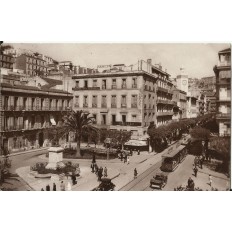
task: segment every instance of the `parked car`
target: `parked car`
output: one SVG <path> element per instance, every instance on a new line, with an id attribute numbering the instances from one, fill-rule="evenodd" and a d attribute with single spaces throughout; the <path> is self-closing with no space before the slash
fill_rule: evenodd
<path id="1" fill-rule="evenodd" d="M 167 174 L 163 173 L 157 173 L 150 181 L 150 187 L 159 187 L 157 188 L 161 189 L 166 185 L 168 177 Z"/>
<path id="2" fill-rule="evenodd" d="M 94 191 L 113 191 L 115 187 L 115 186 L 111 181 L 111 179 L 107 178 L 103 178 L 102 177 L 101 182 L 98 187 L 93 190 Z"/>

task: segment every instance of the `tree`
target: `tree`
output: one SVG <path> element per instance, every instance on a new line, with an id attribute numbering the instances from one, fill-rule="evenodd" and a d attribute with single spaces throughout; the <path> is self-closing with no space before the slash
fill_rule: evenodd
<path id="1" fill-rule="evenodd" d="M 3 54 L 4 51 L 9 49 L 13 49 L 14 48 L 10 45 L 0 45 L 0 54 Z"/>
<path id="2" fill-rule="evenodd" d="M 80 145 L 81 137 L 83 133 L 84 130 L 91 130 L 98 131 L 98 129 L 92 125 L 95 118 L 91 116 L 90 117 L 90 113 L 87 113 L 81 110 L 79 111 L 69 110 L 71 111 L 67 111 L 63 118 L 64 122 L 64 127 L 67 133 L 72 132 L 74 132 L 76 137 L 77 146 L 76 151 L 76 156 L 79 157 L 80 157 Z"/>
<path id="3" fill-rule="evenodd" d="M 230 137 L 215 137 L 210 140 L 210 148 L 214 149 L 221 157 L 221 158 L 223 161 L 223 167 L 224 171 L 229 172 L 230 162 Z"/>
<path id="4" fill-rule="evenodd" d="M 205 145 L 205 149 L 206 153 L 208 150 L 208 144 L 210 137 L 210 131 L 207 129 L 197 126 L 198 127 L 193 128 L 190 132 L 191 137 L 196 141 L 203 141 L 205 142 L 204 147 Z"/>

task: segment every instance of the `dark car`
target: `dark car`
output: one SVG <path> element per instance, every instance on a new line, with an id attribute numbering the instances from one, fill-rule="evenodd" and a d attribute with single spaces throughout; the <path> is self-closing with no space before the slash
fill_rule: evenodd
<path id="1" fill-rule="evenodd" d="M 111 179 L 107 178 L 103 178 L 102 177 L 101 182 L 98 187 L 93 190 L 96 191 L 113 191 L 115 187 L 115 186 L 111 181 Z"/>
<path id="2" fill-rule="evenodd" d="M 161 173 L 157 173 L 150 181 L 150 187 L 159 187 L 157 188 L 161 189 L 166 185 L 168 177 L 167 178 L 167 174 Z"/>

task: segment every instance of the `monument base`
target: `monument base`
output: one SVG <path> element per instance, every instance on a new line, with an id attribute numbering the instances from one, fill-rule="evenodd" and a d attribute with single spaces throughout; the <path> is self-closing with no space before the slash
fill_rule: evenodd
<path id="1" fill-rule="evenodd" d="M 60 147 L 51 147 L 48 149 L 49 155 L 49 162 L 46 167 L 46 169 L 56 169 L 57 167 L 57 163 L 61 162 L 62 160 L 63 162 L 63 151 L 64 149 Z"/>

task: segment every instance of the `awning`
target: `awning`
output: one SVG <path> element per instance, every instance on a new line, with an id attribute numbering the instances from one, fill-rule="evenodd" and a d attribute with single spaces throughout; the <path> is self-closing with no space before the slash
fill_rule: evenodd
<path id="1" fill-rule="evenodd" d="M 56 122 L 54 118 L 52 117 L 54 116 L 50 116 L 50 122 L 53 123 L 51 124 L 55 126 L 56 124 Z"/>
<path id="2" fill-rule="evenodd" d="M 130 146 L 147 146 L 147 141 L 133 140 L 129 140 L 129 141 L 125 143 L 125 145 Z"/>

